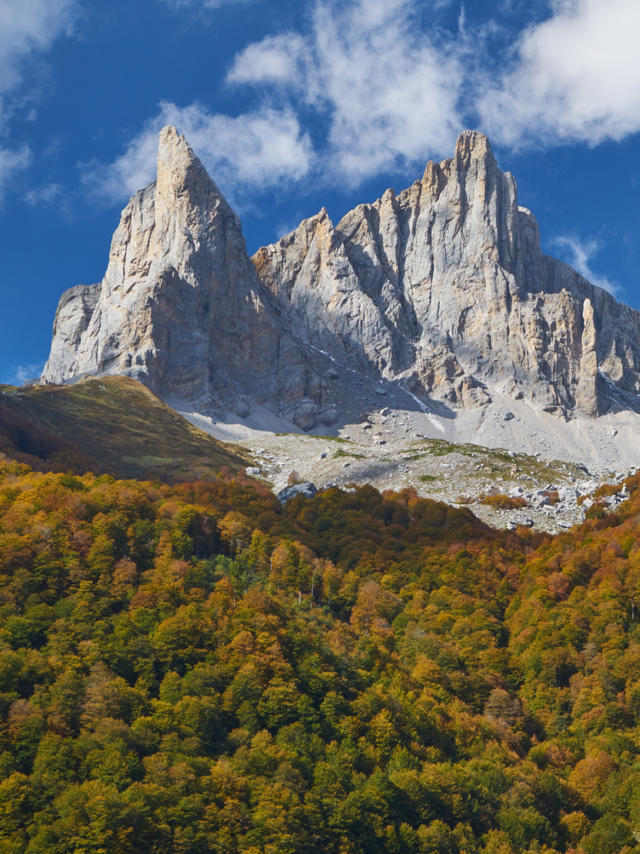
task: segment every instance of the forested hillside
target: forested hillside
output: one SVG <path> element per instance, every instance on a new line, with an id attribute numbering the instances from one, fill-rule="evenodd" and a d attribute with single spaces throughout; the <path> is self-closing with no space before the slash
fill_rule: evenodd
<path id="1" fill-rule="evenodd" d="M 631 499 L 608 516 L 596 504 L 584 526 L 552 539 L 523 530 L 510 534 L 490 530 L 469 513 L 405 493 L 381 495 L 368 486 L 351 493 L 331 490 L 282 506 L 264 487 L 241 476 L 175 486 L 83 475 L 36 473 L 23 464 L 0 464 L 0 851 L 10 854 L 149 852 L 308 854 L 581 852 L 599 854 L 640 851 L 640 479 L 630 480 Z"/>

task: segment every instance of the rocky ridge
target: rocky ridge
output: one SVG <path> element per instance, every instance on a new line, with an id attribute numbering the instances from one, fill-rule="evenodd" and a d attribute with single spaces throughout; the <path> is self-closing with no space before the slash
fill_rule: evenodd
<path id="1" fill-rule="evenodd" d="M 277 299 L 285 317 L 302 330 L 306 340 L 374 379 L 401 380 L 413 393 L 438 400 L 454 408 L 484 405 L 496 390 L 511 397 L 527 399 L 544 410 L 568 417 L 577 412 L 592 416 L 622 409 L 638 409 L 640 386 L 640 313 L 616 302 L 611 295 L 589 283 L 568 266 L 541 253 L 538 228 L 532 213 L 518 204 L 516 180 L 498 168 L 486 136 L 468 130 L 460 135 L 453 159 L 428 164 L 422 179 L 397 195 L 390 189 L 375 203 L 358 206 L 334 226 L 325 209 L 278 242 L 259 250 L 252 258 L 261 279 Z"/>

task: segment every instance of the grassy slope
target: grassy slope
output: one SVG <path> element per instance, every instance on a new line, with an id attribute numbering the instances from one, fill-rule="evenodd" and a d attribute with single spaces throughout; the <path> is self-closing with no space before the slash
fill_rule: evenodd
<path id="1" fill-rule="evenodd" d="M 109 473 L 115 476 L 163 480 L 167 482 L 212 478 L 224 465 L 233 471 L 244 468 L 248 461 L 242 450 L 219 442 L 193 426 L 139 383 L 127 377 L 90 378 L 70 386 L 39 386 L 23 389 L 6 386 L 0 387 L 0 451 L 40 469 L 85 471 L 89 469 L 97 473 Z"/>

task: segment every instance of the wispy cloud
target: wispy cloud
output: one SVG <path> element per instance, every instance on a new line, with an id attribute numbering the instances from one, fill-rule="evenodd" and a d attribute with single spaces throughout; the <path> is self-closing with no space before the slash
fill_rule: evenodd
<path id="1" fill-rule="evenodd" d="M 8 371 L 3 377 L 1 381 L 11 385 L 22 385 L 31 381 L 35 380 L 40 377 L 44 366 L 42 362 L 15 366 Z"/>
<path id="2" fill-rule="evenodd" d="M 2 0 L 0 7 L 0 92 L 5 93 L 17 88 L 21 82 L 25 64 L 29 58 L 50 48 L 55 39 L 65 32 L 69 32 L 78 10 L 77 0 Z"/>
<path id="3" fill-rule="evenodd" d="M 31 161 L 31 153 L 27 145 L 17 149 L 3 148 L 0 147 L 0 205 L 1 203 L 7 186 L 11 183 L 15 176 L 26 169 L 29 165 Z"/>
<path id="4" fill-rule="evenodd" d="M 308 32 L 279 34 L 250 45 L 236 58 L 227 78 L 230 83 L 269 86 L 293 109 L 312 109 L 327 128 L 324 149 L 321 153 L 323 174 L 330 172 L 354 185 L 372 174 L 424 159 L 426 153 L 448 153 L 463 122 L 456 109 L 464 74 L 457 44 L 445 45 L 421 31 L 415 17 L 415 5 L 407 0 L 360 0 L 346 4 L 323 0 L 315 4 Z"/>
<path id="5" fill-rule="evenodd" d="M 29 64 L 41 58 L 59 36 L 70 31 L 79 8 L 77 0 L 0 0 L 0 137 L 5 139 L 0 146 L 0 198 L 18 173 L 28 166 L 31 158 L 28 145 L 11 142 L 11 121 L 14 115 L 14 100 L 24 98 L 23 86 L 25 73 Z M 32 109 L 26 118 L 30 118 L 34 114 Z"/>
<path id="6" fill-rule="evenodd" d="M 26 192 L 25 199 L 30 206 L 34 207 L 51 205 L 63 198 L 64 192 L 62 185 L 52 182 L 33 188 Z"/>
<path id="7" fill-rule="evenodd" d="M 599 274 L 593 270 L 591 264 L 593 259 L 603 247 L 598 240 L 591 239 L 583 240 L 574 235 L 557 236 L 553 243 L 565 252 L 567 262 L 581 275 L 591 283 L 615 295 L 619 293 L 620 287 L 606 277 Z"/>
<path id="8" fill-rule="evenodd" d="M 255 0 L 162 0 L 163 3 L 176 10 L 181 10 L 190 8 L 192 9 L 211 10 L 220 8 L 224 6 L 237 5 L 255 2 Z"/>

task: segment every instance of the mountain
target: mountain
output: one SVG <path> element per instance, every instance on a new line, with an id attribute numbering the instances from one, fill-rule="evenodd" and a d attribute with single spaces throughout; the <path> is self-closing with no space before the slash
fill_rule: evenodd
<path id="1" fill-rule="evenodd" d="M 300 224 L 296 230 L 249 258 L 238 219 L 183 137 L 171 126 L 160 132 L 157 181 L 131 198 L 113 238 L 108 268 L 101 284 L 73 288 L 62 296 L 55 320 L 51 354 L 43 373 L 44 383 L 66 383 L 86 375 L 125 374 L 136 378 L 178 409 L 264 429 L 319 429 L 351 422 L 376 409 L 385 395 L 391 408 L 417 409 L 444 432 L 457 423 L 455 440 L 477 440 L 461 413 L 473 412 L 476 426 L 515 417 L 512 443 L 532 451 L 541 416 L 551 412 L 557 422 L 640 410 L 640 314 L 591 284 L 566 265 L 541 253 L 537 223 L 529 211 L 519 205 L 514 177 L 500 171 L 485 135 L 468 130 L 460 135 L 453 158 L 427 165 L 423 178 L 397 195 L 390 189 L 377 202 L 357 207 L 334 226 L 325 210 Z M 542 428 L 562 436 L 555 452 L 577 444 L 591 454 L 586 429 Z"/>
<path id="2" fill-rule="evenodd" d="M 499 170 L 486 136 L 466 130 L 459 137 L 453 159 L 427 165 L 423 178 L 397 195 L 390 189 L 376 203 L 358 206 L 334 226 L 324 210 L 275 244 L 260 249 L 253 258 L 261 280 L 276 297 L 287 320 L 303 331 L 305 339 L 374 378 L 403 379 L 416 394 L 439 398 L 458 408 L 482 405 L 494 391 L 529 400 L 545 410 L 569 415 L 577 411 L 593 416 L 615 409 L 638 409 L 640 386 L 640 313 L 616 302 L 611 295 L 592 285 L 566 265 L 541 253 L 537 222 L 528 210 L 519 206 L 515 178 Z"/>
<path id="3" fill-rule="evenodd" d="M 58 387 L 38 386 L 26 388 L 0 387 L 0 452 L 42 470 L 106 473 L 116 476 L 160 480 L 170 483 L 186 480 L 213 479 L 223 466 L 235 472 L 247 466 L 248 458 L 241 450 L 219 442 L 195 427 L 132 378 L 115 376 L 81 381 L 71 385 Z"/>
<path id="4" fill-rule="evenodd" d="M 233 407 L 241 414 L 247 411 L 248 402 L 266 402 L 294 417 L 296 402 L 314 389 L 301 345 L 281 327 L 276 305 L 257 277 L 247 253 L 240 222 L 183 137 L 172 128 L 165 128 L 159 138 L 157 181 L 134 196 L 125 209 L 112 241 L 107 271 L 101 284 L 74 288 L 63 295 L 56 314 L 51 354 L 43 373 L 45 383 L 64 383 L 79 376 L 121 374 L 135 377 L 161 396 L 187 399 L 203 409 Z"/>

